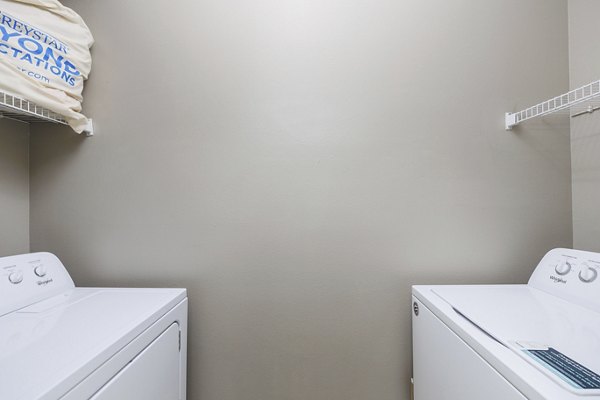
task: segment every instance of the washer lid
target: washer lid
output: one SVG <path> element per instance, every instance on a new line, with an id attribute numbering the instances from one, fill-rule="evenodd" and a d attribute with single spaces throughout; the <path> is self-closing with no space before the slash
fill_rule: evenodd
<path id="1" fill-rule="evenodd" d="M 163 315 L 185 298 L 185 289 L 96 289 L 76 288 L 14 312 L 0 317 L 0 399 L 22 400 L 59 398 L 135 338 Z"/>
<path id="2" fill-rule="evenodd" d="M 573 393 L 585 395 L 600 395 L 600 317 L 599 313 L 526 285 L 478 285 L 476 286 L 433 286 L 432 291 L 446 301 L 455 310 L 492 337 L 515 352 Z"/>

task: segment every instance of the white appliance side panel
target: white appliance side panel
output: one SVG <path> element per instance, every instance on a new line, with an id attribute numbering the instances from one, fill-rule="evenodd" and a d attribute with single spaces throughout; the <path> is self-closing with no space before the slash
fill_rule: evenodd
<path id="1" fill-rule="evenodd" d="M 179 400 L 179 376 L 180 372 L 179 331 L 179 326 L 174 323 L 103 387 L 91 400 Z"/>
<path id="2" fill-rule="evenodd" d="M 413 300 L 419 307 L 419 316 L 413 315 L 413 371 L 415 400 L 439 400 L 443 399 L 452 400 L 527 400 L 524 396 L 453 332 L 419 301 L 413 296 Z"/>

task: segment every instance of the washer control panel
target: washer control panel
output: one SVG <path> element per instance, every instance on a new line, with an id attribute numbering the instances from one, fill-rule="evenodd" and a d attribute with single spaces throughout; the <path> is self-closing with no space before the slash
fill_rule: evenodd
<path id="1" fill-rule="evenodd" d="M 33 253 L 0 258 L 0 316 L 61 293 L 74 287 L 73 281 L 63 265 L 57 257 L 50 253 Z"/>
<path id="2" fill-rule="evenodd" d="M 599 276 L 600 270 L 600 254 L 591 252 L 559 248 L 549 251 L 540 262 L 529 280 L 529 285 L 585 306 L 600 310 L 600 280 Z"/>

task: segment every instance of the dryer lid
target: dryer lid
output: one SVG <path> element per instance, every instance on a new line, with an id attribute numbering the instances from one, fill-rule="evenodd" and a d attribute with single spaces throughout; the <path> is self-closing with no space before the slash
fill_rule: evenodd
<path id="1" fill-rule="evenodd" d="M 76 288 L 0 317 L 0 398 L 16 400 L 55 398 L 59 397 L 104 363 L 156 321 L 185 298 L 185 289 L 94 289 Z"/>

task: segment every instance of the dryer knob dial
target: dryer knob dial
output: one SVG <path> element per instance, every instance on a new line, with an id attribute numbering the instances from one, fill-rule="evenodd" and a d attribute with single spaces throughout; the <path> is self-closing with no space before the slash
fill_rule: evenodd
<path id="1" fill-rule="evenodd" d="M 35 275 L 36 275 L 39 277 L 44 277 L 46 274 L 47 273 L 45 267 L 42 265 L 40 265 L 34 268 L 34 270 Z"/>
<path id="2" fill-rule="evenodd" d="M 598 276 L 598 272 L 596 269 L 584 264 L 582 267 L 581 271 L 579 273 L 579 278 L 582 282 L 586 283 L 590 283 L 594 281 L 597 277 Z"/>
<path id="3" fill-rule="evenodd" d="M 18 284 L 22 282 L 23 280 L 23 275 L 22 271 L 14 271 L 10 273 L 8 277 L 9 281 L 13 284 Z"/>
<path id="4" fill-rule="evenodd" d="M 565 275 L 569 273 L 571 271 L 572 267 L 571 261 L 567 260 L 558 264 L 555 268 L 556 273 L 560 275 Z"/>

